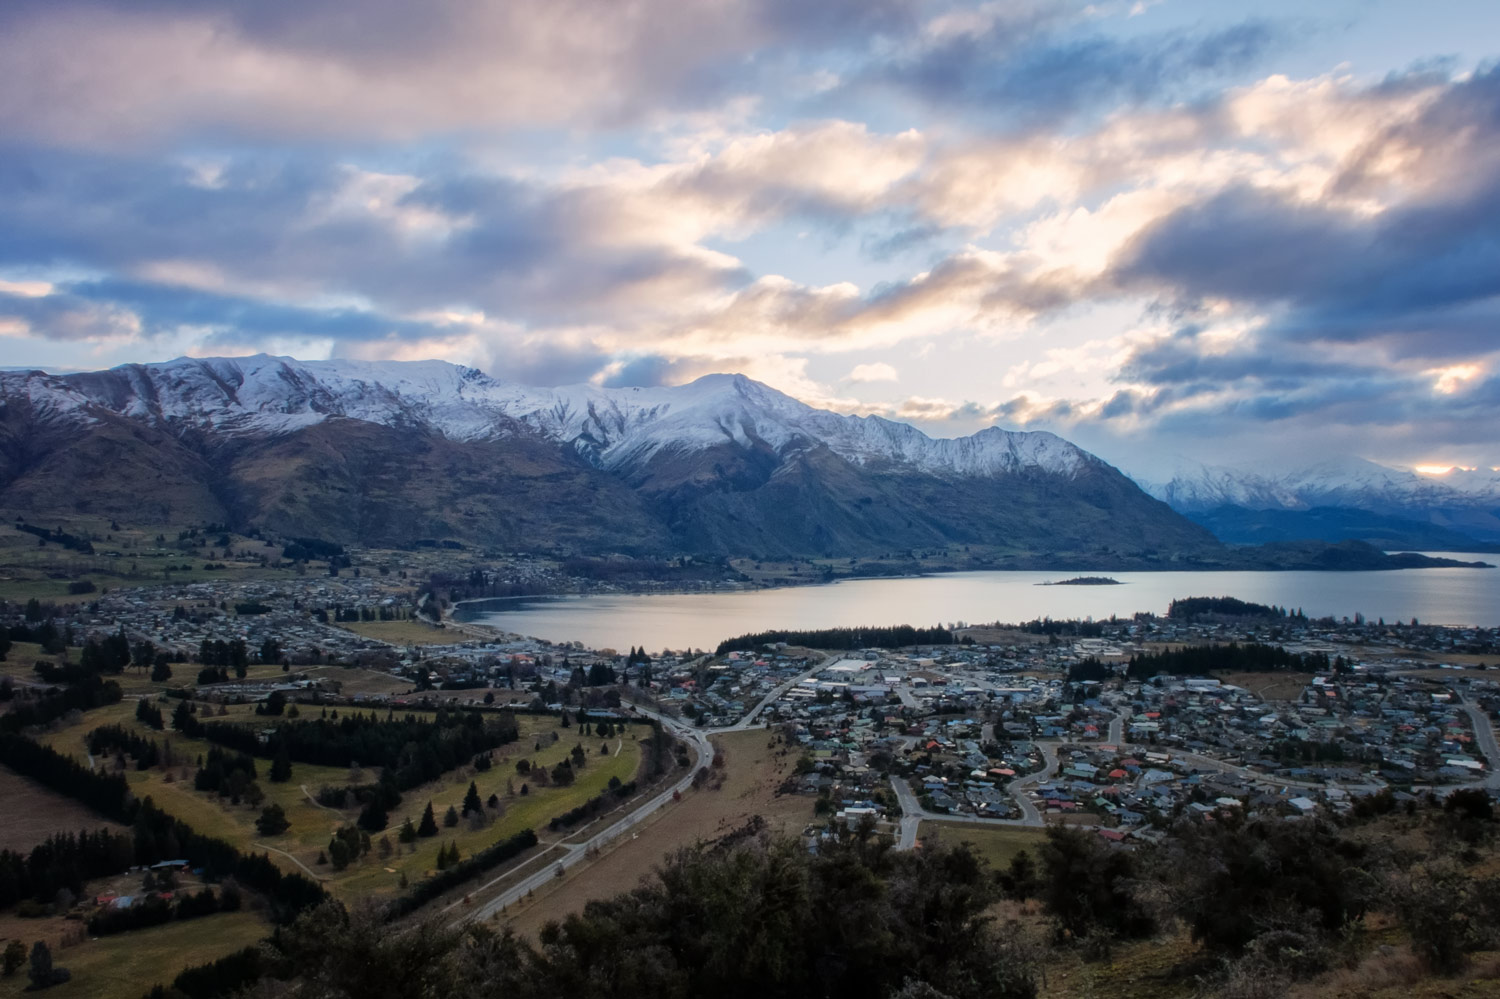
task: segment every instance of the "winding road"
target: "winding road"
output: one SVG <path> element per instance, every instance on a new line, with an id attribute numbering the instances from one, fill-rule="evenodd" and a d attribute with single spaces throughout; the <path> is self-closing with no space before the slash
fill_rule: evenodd
<path id="1" fill-rule="evenodd" d="M 1497 741 L 1492 721 L 1483 710 L 1459 693 L 1461 705 L 1469 715 L 1473 724 L 1476 740 L 1488 763 L 1489 771 L 1481 785 L 1491 790 L 1500 790 L 1500 745 Z"/>
<path id="2" fill-rule="evenodd" d="M 689 789 L 696 775 L 711 764 L 714 754 L 708 731 L 693 728 L 672 717 L 636 706 L 633 713 L 656 719 L 677 737 L 689 743 L 696 757 L 685 776 L 606 828 L 580 843 L 558 845 L 567 852 L 562 857 L 491 899 L 467 911 L 455 921 L 455 925 L 474 920 L 486 919 L 523 898 L 529 893 L 555 880 L 569 868 L 583 861 L 594 847 L 601 847 L 630 831 L 633 826 L 671 804 L 675 795 Z M 510 872 L 505 872 L 485 884 L 474 889 L 469 895 L 482 893 L 508 876 Z M 449 906 L 449 910 L 463 905 L 462 900 Z"/>

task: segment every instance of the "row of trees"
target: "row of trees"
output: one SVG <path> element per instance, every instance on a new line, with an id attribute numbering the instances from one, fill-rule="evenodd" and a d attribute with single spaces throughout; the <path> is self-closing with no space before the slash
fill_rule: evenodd
<path id="1" fill-rule="evenodd" d="M 0 851 L 0 910 L 8 909 L 27 899 L 40 903 L 52 902 L 61 888 L 76 896 L 81 895 L 86 881 L 119 873 L 135 863 L 136 851 L 134 837 L 102 828 L 96 832 L 57 833 L 24 854 L 6 849 Z"/>
<path id="2" fill-rule="evenodd" d="M 94 772 L 71 758 L 20 736 L 0 733 L 0 758 L 12 769 L 86 805 L 106 817 L 132 827 L 135 864 L 150 865 L 164 860 L 185 859 L 212 880 L 230 877 L 268 897 L 273 917 L 285 922 L 327 897 L 317 884 L 298 874 L 285 874 L 264 855 L 242 855 L 232 844 L 203 834 L 158 808 L 150 798 L 137 799 L 122 775 Z"/>
<path id="3" fill-rule="evenodd" d="M 1306 615 L 1299 609 L 1291 613 L 1284 607 L 1259 604 L 1225 596 L 1221 597 L 1194 597 L 1175 599 L 1169 604 L 1167 619 L 1190 620 L 1207 617 L 1264 618 L 1288 618 L 1299 621 L 1307 621 Z"/>
<path id="4" fill-rule="evenodd" d="M 299 719 L 280 722 L 270 742 L 262 743 L 259 734 L 250 727 L 230 722 L 206 724 L 188 716 L 180 727 L 186 733 L 244 753 L 283 756 L 293 761 L 328 766 L 372 765 L 389 770 L 396 788 L 403 791 L 435 779 L 477 756 L 518 739 L 519 726 L 513 714 L 440 710 L 432 721 L 409 715 L 399 718 L 390 713 L 383 720 L 375 713 L 348 713 L 338 718 Z"/>
<path id="5" fill-rule="evenodd" d="M 901 626 L 840 628 L 797 631 L 791 630 L 778 630 L 747 634 L 721 642 L 715 652 L 720 655 L 733 651 L 756 651 L 770 644 L 781 642 L 792 645 L 824 649 L 899 648 L 922 644 L 943 645 L 951 644 L 956 640 L 953 632 L 940 626 L 921 628 L 908 625 Z"/>
<path id="6" fill-rule="evenodd" d="M 1260 643 L 1231 643 L 1221 646 L 1194 646 L 1133 655 L 1127 666 L 1127 676 L 1133 679 L 1146 679 L 1160 674 L 1173 675 L 1206 675 L 1217 670 L 1243 672 L 1324 672 L 1344 665 L 1342 658 L 1336 663 L 1325 653 L 1293 653 L 1280 646 Z"/>

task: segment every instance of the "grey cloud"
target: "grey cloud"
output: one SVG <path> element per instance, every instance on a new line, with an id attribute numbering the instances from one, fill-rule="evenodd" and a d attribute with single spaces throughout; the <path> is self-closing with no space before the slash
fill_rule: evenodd
<path id="1" fill-rule="evenodd" d="M 1354 215 L 1323 202 L 1307 204 L 1275 191 L 1237 186 L 1180 209 L 1143 231 L 1116 262 L 1114 277 L 1122 287 L 1154 291 L 1180 302 L 1215 297 L 1280 312 L 1276 333 L 1289 341 L 1386 342 L 1398 355 L 1440 357 L 1460 355 L 1492 346 L 1500 311 L 1500 177 L 1487 167 L 1500 166 L 1500 70 L 1492 69 L 1455 84 L 1419 120 L 1387 135 L 1366 157 L 1379 155 L 1379 145 L 1418 143 L 1428 151 L 1407 182 L 1418 189 L 1409 198 L 1374 216 Z M 1345 176 L 1347 187 L 1363 167 L 1358 161 Z M 1434 174 L 1445 181 L 1435 186 L 1421 186 Z"/>
<path id="2" fill-rule="evenodd" d="M 1072 13 L 1061 7 L 1034 7 L 1021 16 L 999 19 L 985 32 L 958 34 L 921 52 L 868 68 L 858 83 L 894 88 L 936 105 L 962 104 L 1001 117 L 1010 116 L 1030 125 L 1048 122 L 1061 115 L 1106 105 L 1182 98 L 1193 85 L 1242 73 L 1294 39 L 1289 27 L 1255 19 L 1215 31 L 1178 32 L 1133 39 L 1074 35 Z"/>
<path id="3" fill-rule="evenodd" d="M 266 285 L 266 296 L 295 301 L 326 295 L 361 296 L 383 311 L 401 312 L 457 305 L 548 323 L 604 321 L 616 316 L 623 301 L 733 287 L 747 276 L 666 245 L 615 245 L 600 234 L 613 223 L 604 199 L 512 183 L 474 179 L 434 180 L 408 195 L 403 207 L 418 205 L 461 213 L 465 218 L 454 232 L 437 241 L 412 241 L 394 221 L 363 211 L 330 214 L 325 206 L 337 200 L 349 178 L 344 168 L 298 159 L 235 161 L 207 187 L 185 167 L 122 158 L 14 149 L 0 152 L 0 264 L 33 266 L 42 263 L 128 274 L 167 262 L 185 261 L 226 275 L 237 291 Z"/>
<path id="4" fill-rule="evenodd" d="M 39 296 L 21 296 L 0 292 L 0 321 L 17 320 L 24 324 L 29 333 L 60 341 L 91 341 L 133 335 L 137 328 L 136 316 L 117 303 L 100 303 L 86 297 L 65 292 Z"/>

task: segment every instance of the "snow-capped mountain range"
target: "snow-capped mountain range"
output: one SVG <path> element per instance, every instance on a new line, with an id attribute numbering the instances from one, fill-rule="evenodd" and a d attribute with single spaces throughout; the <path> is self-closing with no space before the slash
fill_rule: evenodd
<path id="1" fill-rule="evenodd" d="M 1463 536 L 1491 543 L 1500 541 L 1500 473 L 1492 469 L 1453 469 L 1443 475 L 1429 475 L 1353 457 L 1326 460 L 1290 471 L 1276 472 L 1181 462 L 1166 482 L 1136 479 L 1141 488 L 1229 540 L 1279 540 L 1289 537 L 1359 537 L 1388 548 L 1463 544 Z M 1404 529 L 1399 521 L 1459 533 L 1455 536 Z M 1282 516 L 1249 516 L 1269 511 Z M 1351 515 L 1357 512 L 1372 515 L 1364 518 Z"/>
<path id="2" fill-rule="evenodd" d="M 1427 475 L 1408 469 L 1390 467 L 1357 457 L 1328 459 L 1294 470 L 1280 473 L 1182 462 L 1166 483 L 1136 479 L 1146 491 L 1182 511 L 1199 511 L 1230 504 L 1255 509 L 1306 509 L 1321 506 L 1343 506 L 1380 511 L 1428 506 L 1500 504 L 1500 472 L 1490 469 L 1453 469 L 1444 475 Z"/>
<path id="3" fill-rule="evenodd" d="M 1116 468 L 1055 435 L 990 429 L 959 439 L 935 439 L 904 423 L 821 411 L 740 375 L 714 375 L 671 388 L 529 387 L 506 382 L 474 369 L 442 362 L 303 361 L 263 356 L 135 364 L 92 373 L 0 372 L 0 510 L 39 518 L 58 514 L 152 525 L 223 523 L 280 535 L 393 546 L 453 541 L 498 550 L 783 556 L 866 556 L 975 545 L 992 557 L 1057 562 L 1063 553 L 1088 553 L 1092 567 L 1163 562 L 1187 553 L 1207 558 L 1220 550 L 1212 535 L 1145 494 Z"/>
<path id="4" fill-rule="evenodd" d="M 529 387 L 497 380 L 476 369 L 435 360 L 410 362 L 310 361 L 260 355 L 243 358 L 180 359 L 165 363 L 128 365 L 102 372 L 64 375 L 14 371 L 0 373 L 0 397 L 28 399 L 36 412 L 61 421 L 95 420 L 99 409 L 166 429 L 193 429 L 237 436 L 286 434 L 338 417 L 391 426 L 421 425 L 459 442 L 511 436 L 527 430 L 574 449 L 596 467 L 613 470 L 640 465 L 665 452 L 690 452 L 728 444 L 747 446 L 756 441 L 779 451 L 800 441 L 819 443 L 859 466 L 892 462 L 931 474 L 969 476 L 1001 474 L 1031 468 L 1066 476 L 1099 459 L 1049 432 L 1021 433 L 992 428 L 958 439 L 933 439 L 912 426 L 876 417 L 844 416 L 812 407 L 741 375 L 708 375 L 684 386 L 659 388 Z"/>

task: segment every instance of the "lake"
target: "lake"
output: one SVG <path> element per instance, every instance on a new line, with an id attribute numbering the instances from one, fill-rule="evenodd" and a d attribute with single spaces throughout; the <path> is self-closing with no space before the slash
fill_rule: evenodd
<path id="1" fill-rule="evenodd" d="M 848 580 L 819 586 L 714 593 L 553 597 L 468 602 L 457 608 L 456 617 L 551 641 L 578 641 L 588 648 L 711 649 L 727 637 L 773 629 L 810 629 L 835 626 L 1017 622 L 1046 617 L 1057 619 L 1127 617 L 1141 610 L 1164 615 L 1171 599 L 1192 596 L 1232 596 L 1249 601 L 1301 609 L 1310 616 L 1365 617 L 1454 625 L 1500 626 L 1500 569 L 1415 569 L 1392 571 L 1342 572 L 1287 571 L 1135 572 L 1042 571 L 966 572 L 920 577 Z M 1082 575 L 1108 575 L 1122 585 L 1038 585 Z M 1442 553 L 1466 561 L 1498 561 L 1495 555 Z"/>

